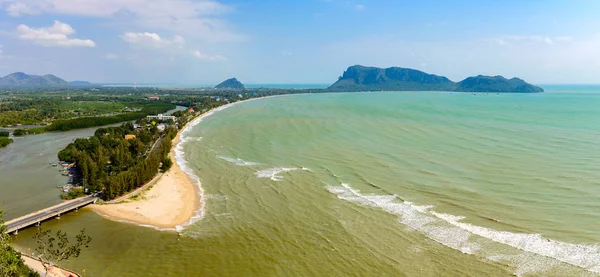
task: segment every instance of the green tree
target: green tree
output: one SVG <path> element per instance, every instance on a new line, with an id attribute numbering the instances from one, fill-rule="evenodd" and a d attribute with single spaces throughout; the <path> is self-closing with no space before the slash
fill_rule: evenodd
<path id="1" fill-rule="evenodd" d="M 162 168 L 164 172 L 165 172 L 170 169 L 170 168 L 172 165 L 172 160 L 168 157 L 170 156 L 165 156 L 163 159 L 162 164 Z"/>
<path id="2" fill-rule="evenodd" d="M 40 227 L 33 237 L 36 241 L 37 245 L 36 250 L 37 257 L 42 263 L 47 275 L 50 266 L 57 265 L 61 262 L 67 260 L 72 257 L 76 259 L 80 255 L 82 248 L 87 248 L 92 239 L 91 237 L 85 234 L 85 228 L 80 230 L 80 234 L 75 236 L 76 242 L 71 244 L 66 233 L 62 230 L 58 230 L 55 235 L 51 235 L 51 230 L 42 230 Z"/>
<path id="3" fill-rule="evenodd" d="M 20 254 L 13 249 L 10 245 L 11 238 L 7 231 L 6 227 L 3 219 L 4 211 L 0 209 L 0 277 L 10 277 L 33 276 L 39 276 L 28 268 L 24 263 L 22 259 Z"/>

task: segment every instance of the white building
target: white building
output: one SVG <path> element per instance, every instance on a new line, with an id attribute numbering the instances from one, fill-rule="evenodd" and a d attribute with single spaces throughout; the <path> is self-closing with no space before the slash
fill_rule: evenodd
<path id="1" fill-rule="evenodd" d="M 147 116 L 147 120 L 150 121 L 152 120 L 165 121 L 171 120 L 175 121 L 176 119 L 176 117 L 174 116 L 168 116 L 161 114 L 159 114 L 155 116 Z"/>

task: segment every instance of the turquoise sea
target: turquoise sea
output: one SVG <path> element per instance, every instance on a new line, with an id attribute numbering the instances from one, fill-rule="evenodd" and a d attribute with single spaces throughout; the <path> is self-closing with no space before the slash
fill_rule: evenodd
<path id="1" fill-rule="evenodd" d="M 81 211 L 44 224 L 48 228 L 59 228 L 73 232 L 84 226 L 93 238 L 92 246 L 79 258 L 64 264 L 80 272 L 85 269 L 89 276 L 512 276 L 597 276 L 600 272 L 600 146 L 600 87 L 549 87 L 544 94 L 518 94 L 422 92 L 379 92 L 289 95 L 245 102 L 215 113 L 187 130 L 178 149 L 180 162 L 203 183 L 204 218 L 180 233 L 167 232 L 104 219 L 90 211 Z M 33 245 L 31 229 L 16 236 L 15 246 L 26 252 Z"/>

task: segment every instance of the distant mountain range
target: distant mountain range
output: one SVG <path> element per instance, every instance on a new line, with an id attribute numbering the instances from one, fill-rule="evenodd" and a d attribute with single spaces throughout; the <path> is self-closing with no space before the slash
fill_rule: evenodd
<path id="1" fill-rule="evenodd" d="M 327 89 L 333 91 L 446 91 L 469 92 L 514 92 L 525 93 L 544 92 L 542 88 L 528 83 L 518 78 L 507 79 L 501 76 L 486 76 L 480 75 L 473 77 L 469 77 L 459 82 L 454 82 L 445 77 L 427 73 L 414 69 L 397 67 L 383 68 L 355 65 L 349 67 L 338 80 Z M 41 76 L 37 75 L 30 75 L 20 72 L 15 72 L 0 79 L 0 87 L 56 87 L 79 86 L 92 86 L 95 84 L 85 81 L 78 81 L 68 82 L 51 74 Z M 214 89 L 244 90 L 245 86 L 235 78 L 230 78 L 217 85 Z"/>
<path id="2" fill-rule="evenodd" d="M 215 85 L 215 89 L 228 89 L 241 90 L 245 89 L 245 86 L 239 81 L 235 78 L 231 78 L 222 82 L 216 86 Z"/>
<path id="3" fill-rule="evenodd" d="M 50 74 L 45 75 L 41 76 L 37 75 L 29 75 L 22 72 L 16 72 L 8 75 L 4 77 L 0 77 L 0 87 L 66 87 L 70 85 L 73 86 L 91 86 L 92 84 L 86 81 L 79 81 L 69 82 L 62 79 L 54 75 Z"/>
<path id="4" fill-rule="evenodd" d="M 415 69 L 395 67 L 387 68 L 367 67 L 359 65 L 349 67 L 337 81 L 329 87 L 330 90 L 339 91 L 369 91 L 373 90 L 394 91 L 446 91 L 469 92 L 516 92 L 525 93 L 544 92 L 542 88 L 530 84 L 518 78 L 507 79 L 501 76 L 486 76 L 480 75 L 473 77 L 469 77 L 462 81 L 458 82 L 454 82 L 445 77 L 426 73 Z"/>

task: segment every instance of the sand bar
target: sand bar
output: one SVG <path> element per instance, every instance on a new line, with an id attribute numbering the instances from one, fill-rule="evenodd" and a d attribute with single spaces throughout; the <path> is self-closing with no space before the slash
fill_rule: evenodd
<path id="1" fill-rule="evenodd" d="M 261 98 L 255 98 L 221 106 L 203 114 L 187 123 L 178 133 L 172 142 L 172 148 L 169 155 L 174 162 L 171 168 L 165 173 L 149 182 L 155 182 L 150 189 L 140 193 L 137 197 L 126 199 L 119 203 L 115 204 L 97 204 L 88 206 L 97 213 L 108 219 L 133 223 L 149 227 L 153 227 L 161 229 L 180 229 L 189 224 L 194 217 L 202 214 L 203 203 L 201 197 L 201 190 L 200 183 L 194 180 L 184 172 L 175 156 L 175 149 L 180 142 L 182 133 L 188 128 L 198 123 L 201 119 L 235 104 Z"/>

